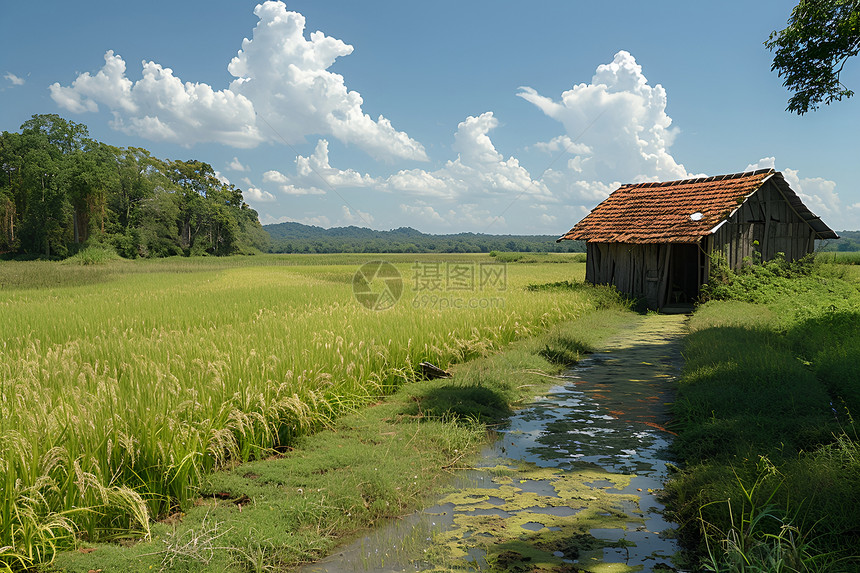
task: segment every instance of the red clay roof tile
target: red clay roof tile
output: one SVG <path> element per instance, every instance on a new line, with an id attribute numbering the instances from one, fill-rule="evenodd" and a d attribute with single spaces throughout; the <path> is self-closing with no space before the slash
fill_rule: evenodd
<path id="1" fill-rule="evenodd" d="M 698 241 L 700 237 L 707 235 L 716 225 L 726 218 L 773 173 L 771 169 L 750 172 L 667 182 L 655 182 L 623 185 L 596 207 L 559 240 L 572 239 L 602 242 L 645 243 L 688 243 Z"/>

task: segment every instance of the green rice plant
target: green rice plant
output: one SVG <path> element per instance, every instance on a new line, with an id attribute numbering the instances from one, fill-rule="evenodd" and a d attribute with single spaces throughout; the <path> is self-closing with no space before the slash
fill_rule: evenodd
<path id="1" fill-rule="evenodd" d="M 816 258 L 821 260 L 822 262 L 847 265 L 860 265 L 860 251 L 847 252 L 832 251 L 828 252 L 821 252 L 816 255 Z"/>
<path id="2" fill-rule="evenodd" d="M 416 292 L 409 280 L 414 257 L 396 259 L 405 284 L 403 301 L 390 310 L 373 313 L 355 302 L 351 290 L 352 264 L 305 265 L 305 259 L 260 257 L 252 264 L 245 259 L 108 262 L 109 279 L 95 284 L 48 277 L 40 288 L 18 288 L 0 293 L 0 321 L 4 326 L 0 350 L 0 457 L 5 467 L 0 546 L 18 548 L 39 543 L 9 542 L 16 527 L 16 491 L 40 491 L 38 521 L 64 543 L 76 536 L 92 541 L 124 535 L 147 535 L 149 519 L 167 515 L 191 503 L 206 472 L 232 463 L 264 457 L 289 447 L 302 436 L 330 426 L 340 416 L 377 400 L 414 379 L 412 368 L 425 359 L 443 367 L 494 352 L 513 341 L 542 332 L 612 301 L 612 296 L 587 288 L 525 290 L 533 282 L 558 283 L 582 276 L 581 264 L 521 265 L 509 269 L 505 290 L 468 296 L 498 297 L 505 305 L 468 308 L 415 307 Z M 53 516 L 62 516 L 68 529 L 58 528 Z M 55 268 L 32 263 L 49 274 Z"/>

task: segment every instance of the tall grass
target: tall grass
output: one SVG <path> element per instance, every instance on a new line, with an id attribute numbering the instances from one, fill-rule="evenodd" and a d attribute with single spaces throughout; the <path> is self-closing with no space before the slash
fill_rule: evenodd
<path id="1" fill-rule="evenodd" d="M 838 270 L 816 262 L 803 271 L 778 262 L 753 267 L 714 286 L 711 292 L 718 298 L 701 306 L 692 317 L 684 351 L 686 362 L 673 408 L 677 433 L 674 450 L 686 467 L 667 484 L 671 506 L 687 544 L 707 557 L 704 566 L 716 571 L 856 571 L 860 564 L 860 467 L 858 463 L 858 435 L 852 415 L 860 411 L 860 374 L 855 358 L 860 355 L 860 286 Z"/>
<path id="2" fill-rule="evenodd" d="M 586 312 L 608 296 L 599 290 L 569 289 L 563 292 L 526 291 L 528 283 L 581 279 L 582 265 L 509 265 L 505 291 L 458 293 L 464 296 L 494 296 L 504 303 L 480 308 L 415 308 L 410 273 L 412 257 L 397 263 L 407 287 L 400 304 L 384 312 L 371 312 L 354 301 L 350 283 L 357 264 L 296 265 L 293 257 L 286 266 L 249 266 L 245 258 L 222 261 L 117 262 L 99 266 L 111 273 L 100 283 L 61 281 L 62 286 L 10 289 L 0 294 L 0 490 L 0 563 L 13 567 L 49 560 L 55 549 L 72 543 L 77 536 L 93 540 L 120 535 L 147 536 L 150 518 L 166 515 L 192 500 L 203 473 L 229 463 L 260 457 L 291 444 L 297 437 L 326 426 L 340 414 L 374 401 L 412 379 L 412 368 L 425 359 L 443 367 L 493 350 Z M 32 263 L 52 274 L 54 268 Z"/>
<path id="3" fill-rule="evenodd" d="M 823 262 L 830 263 L 854 265 L 860 265 L 860 251 L 844 252 L 832 251 L 834 252 L 824 252 L 818 253 L 816 257 Z"/>

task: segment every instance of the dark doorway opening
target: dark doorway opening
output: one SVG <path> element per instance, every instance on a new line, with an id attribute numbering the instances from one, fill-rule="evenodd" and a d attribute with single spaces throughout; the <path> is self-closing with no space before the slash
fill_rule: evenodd
<path id="1" fill-rule="evenodd" d="M 699 248 L 697 244 L 672 244 L 669 268 L 669 284 L 665 305 L 693 304 L 699 296 L 700 282 L 699 277 L 700 273 Z"/>

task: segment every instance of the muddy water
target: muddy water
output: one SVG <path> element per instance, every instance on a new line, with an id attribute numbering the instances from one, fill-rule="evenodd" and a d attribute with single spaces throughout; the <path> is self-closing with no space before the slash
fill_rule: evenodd
<path id="1" fill-rule="evenodd" d="M 441 498 L 434 507 L 368 535 L 322 562 L 303 569 L 307 572 L 448 570 L 452 569 L 537 571 L 652 572 L 678 570 L 673 558 L 677 548 L 671 537 L 672 526 L 662 518 L 662 506 L 656 495 L 666 477 L 667 447 L 672 436 L 666 428 L 672 380 L 680 371 L 679 340 L 684 330 L 684 315 L 651 315 L 640 318 L 636 324 L 559 378 L 559 384 L 514 415 L 495 443 L 486 449 L 476 468 L 458 477 L 453 492 Z"/>

